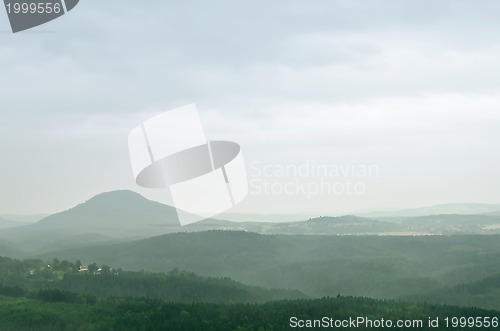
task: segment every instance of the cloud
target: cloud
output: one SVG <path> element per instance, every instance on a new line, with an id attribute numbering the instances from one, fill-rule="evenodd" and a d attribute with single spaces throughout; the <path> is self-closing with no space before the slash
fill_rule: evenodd
<path id="1" fill-rule="evenodd" d="M 356 200 L 359 205 L 382 203 L 395 196 L 394 203 L 410 206 L 415 196 L 396 190 L 406 172 L 408 186 L 420 185 L 420 174 L 413 179 L 411 173 L 425 174 L 425 160 L 439 158 L 440 170 L 426 174 L 436 180 L 452 167 L 454 176 L 476 169 L 483 162 L 497 167 L 500 162 L 491 151 L 498 148 L 498 125 L 500 57 L 500 21 L 496 18 L 500 4 L 496 1 L 482 1 L 480 5 L 454 1 L 313 1 L 244 1 L 150 1 L 146 3 L 124 0 L 100 2 L 84 1 L 73 12 L 39 29 L 53 33 L 0 34 L 1 147 L 5 156 L 0 211 L 41 211 L 42 202 L 35 202 L 40 192 L 47 190 L 45 203 L 51 211 L 66 207 L 106 188 L 124 186 L 132 188 L 126 145 L 127 131 L 153 112 L 197 102 L 209 138 L 239 141 L 248 160 L 290 163 L 313 157 L 329 162 L 356 159 L 385 166 L 384 186 L 394 189 L 377 188 L 381 194 Z M 477 188 L 478 200 L 498 201 L 498 194 Z M 484 172 L 473 175 L 476 184 L 495 179 L 493 173 Z M 443 196 L 457 194 L 454 188 L 443 183 Z M 21 198 L 31 188 L 33 193 L 26 204 Z M 9 27 L 6 18 L 0 15 L 0 26 Z M 14 181 L 13 173 L 30 174 Z M 432 194 L 419 204 L 435 202 Z M 70 189 L 60 187 L 69 181 L 73 183 Z M 54 181 L 61 185 L 47 189 Z M 327 200 L 317 203 L 327 207 Z"/>

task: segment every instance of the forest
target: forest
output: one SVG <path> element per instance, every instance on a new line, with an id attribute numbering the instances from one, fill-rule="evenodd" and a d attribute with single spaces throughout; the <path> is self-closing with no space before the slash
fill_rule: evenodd
<path id="1" fill-rule="evenodd" d="M 227 277 L 246 284 L 268 288 L 281 288 L 297 290 L 313 298 L 338 295 L 355 296 L 467 306 L 477 306 L 482 308 L 500 310 L 500 235 L 406 236 L 338 236 L 316 235 L 268 235 L 239 231 L 205 231 L 207 232 L 169 234 L 131 242 L 61 250 L 41 255 L 44 260 L 58 259 L 97 261 L 127 270 L 136 271 L 144 270 L 167 273 L 174 269 L 187 270 L 199 275 L 211 277 Z"/>
<path id="2" fill-rule="evenodd" d="M 124 298 L 116 297 L 104 299 L 57 290 L 39 290 L 24 298 L 21 292 L 3 290 L 0 296 L 0 319 L 2 323 L 2 330 L 45 330 L 49 331 L 66 330 L 159 330 L 254 331 L 291 330 L 291 322 L 294 317 L 303 321 L 322 320 L 325 316 L 336 321 L 344 321 L 360 316 L 367 320 L 404 321 L 422 321 L 421 327 L 411 328 L 417 330 L 426 330 L 437 329 L 428 325 L 429 319 L 439 320 L 439 330 L 494 330 L 498 327 L 453 327 L 444 323 L 446 318 L 458 317 L 479 318 L 497 321 L 500 316 L 500 312 L 469 308 L 385 301 L 366 298 L 344 297 L 327 298 L 308 300 L 303 299 L 274 301 L 261 304 L 187 303 L 180 303 L 144 298 Z M 394 326 L 394 330 L 408 329 L 408 327 L 399 328 Z M 346 326 L 343 330 L 358 329 Z M 362 325 L 359 329 L 370 329 Z"/>
<path id="3" fill-rule="evenodd" d="M 36 296 L 37 290 L 47 290 L 64 291 L 64 293 L 75 293 L 99 298 L 120 297 L 143 297 L 178 302 L 233 303 L 256 303 L 284 299 L 305 298 L 309 297 L 297 290 L 267 289 L 256 286 L 248 286 L 227 278 L 201 277 L 191 272 L 181 271 L 174 269 L 167 273 L 137 272 L 130 272 L 104 265 L 91 264 L 82 266 L 81 261 L 71 262 L 65 260 L 61 261 L 57 259 L 47 262 L 41 260 L 31 259 L 21 261 L 0 256 L 0 294 L 20 294 L 17 296 Z"/>
<path id="4" fill-rule="evenodd" d="M 500 316 L 500 312 L 469 307 L 459 307 L 407 302 L 396 300 L 379 300 L 361 297 L 341 296 L 310 299 L 300 292 L 277 290 L 267 290 L 259 287 L 243 285 L 228 278 L 211 278 L 198 276 L 192 273 L 176 270 L 166 273 L 130 272 L 104 265 L 95 264 L 82 266 L 81 261 L 45 261 L 33 259 L 20 261 L 15 259 L 0 257 L 0 318 L 3 330 L 192 330 L 244 331 L 288 330 L 302 323 L 327 320 L 341 322 L 360 317 L 366 320 L 391 322 L 404 321 L 413 323 L 420 322 L 414 330 L 425 330 L 436 329 L 428 325 L 430 320 L 439 321 L 439 330 L 475 329 L 467 326 L 463 328 L 445 324 L 445 318 L 461 317 L 485 319 L 496 321 Z M 480 330 L 496 329 L 494 324 Z M 346 324 L 345 330 L 356 329 Z M 409 329 L 405 327 L 399 328 L 394 325 L 391 329 Z M 360 329 L 371 329 L 362 324 Z"/>

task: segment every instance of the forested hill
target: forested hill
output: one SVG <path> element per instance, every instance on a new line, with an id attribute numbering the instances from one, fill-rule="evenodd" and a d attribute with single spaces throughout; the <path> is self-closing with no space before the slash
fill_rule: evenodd
<path id="1" fill-rule="evenodd" d="M 298 298 L 307 298 L 305 294 L 295 290 L 267 289 L 261 287 L 244 285 L 228 278 L 201 277 L 189 272 L 174 270 L 166 273 L 128 272 L 105 265 L 90 264 L 82 266 L 81 261 L 73 262 L 55 260 L 48 262 L 40 260 L 29 260 L 21 261 L 8 258 L 0 257 L 0 294 L 18 293 L 20 295 L 31 295 L 39 290 L 62 290 L 100 298 L 119 297 L 144 297 L 178 302 L 251 303 L 274 300 Z"/>
<path id="2" fill-rule="evenodd" d="M 311 330 L 311 327 L 298 328 L 297 325 L 310 326 L 314 323 L 328 323 L 329 329 L 348 330 L 498 330 L 499 312 L 471 308 L 405 303 L 393 301 L 382 301 L 364 298 L 342 297 L 307 300 L 280 301 L 261 304 L 206 304 L 200 303 L 186 304 L 139 298 L 134 299 L 114 298 L 102 300 L 86 298 L 66 292 L 50 291 L 45 290 L 40 292 L 35 298 L 10 297 L 0 296 L 0 316 L 2 330 L 31 331 L 83 330 L 106 331 L 112 330 L 129 331 L 145 330 L 192 331 L 275 331 L 299 329 Z M 460 317 L 489 323 L 490 327 L 460 327 Z M 429 319 L 438 322 L 437 327 L 429 327 Z M 348 327 L 335 327 L 335 323 L 343 323 Z M 397 327 L 398 323 L 402 323 L 403 327 Z M 357 323 L 352 323 L 353 318 Z"/>
<path id="3" fill-rule="evenodd" d="M 386 299 L 396 299 L 468 306 L 473 305 L 484 308 L 500 310 L 500 283 L 489 282 L 488 292 L 471 290 L 458 292 L 461 287 L 476 289 L 482 280 L 500 276 L 500 236 L 494 235 L 392 237 L 380 236 L 328 236 L 262 235 L 246 232 L 210 231 L 198 233 L 179 233 L 160 236 L 134 242 L 54 252 L 41 257 L 46 260 L 55 258 L 73 260 L 80 258 L 89 261 L 99 261 L 129 270 L 146 270 L 158 272 L 167 272 L 175 268 L 190 271 L 202 276 L 227 277 L 243 283 L 268 288 L 286 288 L 298 290 L 312 297 L 334 296 L 338 294 Z M 446 295 L 434 295 L 434 293 L 445 293 Z"/>

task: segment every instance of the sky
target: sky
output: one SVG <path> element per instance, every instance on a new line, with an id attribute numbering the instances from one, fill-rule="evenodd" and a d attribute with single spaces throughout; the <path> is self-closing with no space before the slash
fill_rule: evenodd
<path id="1" fill-rule="evenodd" d="M 500 3 L 496 1 L 260 1 L 177 1 L 82 0 L 76 8 L 57 20 L 24 32 L 12 35 L 5 11 L 0 11 L 0 213 L 49 213 L 65 210 L 102 192 L 126 188 L 169 204 L 167 192 L 142 188 L 134 183 L 126 140 L 131 129 L 159 112 L 196 102 L 208 139 L 234 141 L 240 143 L 247 168 L 250 190 L 248 197 L 230 212 L 273 213 L 332 213 L 381 208 L 408 208 L 447 203 L 499 203 L 500 135 Z"/>

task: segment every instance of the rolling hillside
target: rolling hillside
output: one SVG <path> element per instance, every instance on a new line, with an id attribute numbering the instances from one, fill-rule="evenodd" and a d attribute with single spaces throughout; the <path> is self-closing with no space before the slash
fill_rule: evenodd
<path id="1" fill-rule="evenodd" d="M 20 226 L 24 224 L 22 223 L 11 220 L 3 218 L 0 217 L 0 229 L 8 228 L 13 227 Z"/>
<path id="2" fill-rule="evenodd" d="M 276 289 L 270 289 L 254 286 L 248 286 L 227 278 L 213 278 L 202 277 L 190 272 L 172 270 L 166 273 L 135 272 L 125 271 L 101 264 L 94 264 L 95 268 L 91 271 L 79 271 L 80 262 L 29 260 L 21 261 L 0 256 L 0 295 L 11 293 L 16 289 L 25 294 L 40 290 L 50 290 L 67 291 L 83 295 L 89 295 L 102 299 L 114 297 L 129 297 L 157 299 L 169 301 L 190 303 L 194 302 L 229 303 L 259 303 L 275 300 L 307 298 L 308 296 L 296 290 Z"/>
<path id="3" fill-rule="evenodd" d="M 176 233 L 133 242 L 54 252 L 42 255 L 44 259 L 58 258 L 100 261 L 130 270 L 166 271 L 176 268 L 207 276 L 227 276 L 244 283 L 271 288 L 279 287 L 296 289 L 315 297 L 340 294 L 381 298 L 399 298 L 443 289 L 480 280 L 500 272 L 500 236 L 431 236 L 409 237 L 364 236 L 261 235 L 247 232 L 211 231 L 198 233 Z M 500 309 L 500 299 L 495 302 L 496 309 Z"/>

